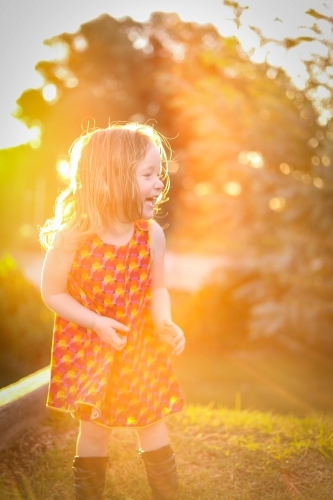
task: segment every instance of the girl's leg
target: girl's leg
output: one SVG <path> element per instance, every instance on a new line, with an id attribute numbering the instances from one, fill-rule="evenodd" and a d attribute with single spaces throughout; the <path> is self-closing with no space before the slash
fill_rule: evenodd
<path id="1" fill-rule="evenodd" d="M 102 500 L 104 488 L 106 470 L 108 462 L 107 451 L 108 441 L 110 434 L 110 429 L 104 428 L 88 421 L 80 421 L 80 430 L 77 443 L 76 455 L 73 463 L 74 483 L 75 496 L 76 500 Z"/>
<path id="2" fill-rule="evenodd" d="M 175 459 L 173 452 L 169 444 L 168 433 L 164 420 L 157 423 L 137 431 L 140 444 L 140 448 L 139 453 L 144 462 L 149 482 L 153 495 L 153 500 L 174 500 L 177 498 L 178 480 Z"/>
<path id="3" fill-rule="evenodd" d="M 160 421 L 156 423 L 141 429 L 137 429 L 140 447 L 145 451 L 150 451 L 155 450 L 168 445 L 169 443 L 168 432 L 164 421 Z"/>
<path id="4" fill-rule="evenodd" d="M 80 420 L 80 429 L 77 442 L 76 455 L 82 457 L 102 457 L 107 456 L 108 441 L 111 433 L 110 429 L 96 425 L 90 421 L 84 421 Z"/>

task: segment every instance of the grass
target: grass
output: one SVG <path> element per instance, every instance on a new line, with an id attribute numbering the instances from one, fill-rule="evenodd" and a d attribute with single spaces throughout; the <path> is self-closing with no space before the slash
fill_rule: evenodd
<path id="1" fill-rule="evenodd" d="M 330 357 L 304 348 L 294 352 L 289 352 L 272 345 L 240 350 L 227 350 L 219 346 L 207 346 L 204 341 L 196 342 L 189 334 L 187 348 L 182 356 L 173 358 L 173 363 L 187 400 L 187 406 L 185 411 L 168 420 L 171 442 L 176 454 L 180 480 L 180 500 L 333 500 L 333 363 Z M 41 424 L 27 431 L 11 449 L 0 454 L 0 500 L 73 500 L 71 468 L 78 426 L 76 421 L 65 415 L 49 411 L 47 419 Z M 144 500 L 150 498 L 144 467 L 138 457 L 135 431 L 115 430 L 109 444 L 109 454 L 112 464 L 107 473 L 106 500 Z"/>
<path id="2" fill-rule="evenodd" d="M 188 345 L 186 351 L 178 358 L 174 358 L 173 362 L 188 401 L 192 403 L 206 405 L 212 402 L 216 405 L 220 405 L 232 409 L 243 409 L 269 411 L 280 414 L 293 414 L 303 417 L 314 411 L 333 413 L 333 362 L 331 358 L 312 352 L 305 348 L 295 352 L 291 352 L 276 347 L 254 350 L 228 351 L 217 347 L 215 351 L 202 346 Z"/>
<path id="3" fill-rule="evenodd" d="M 310 412 L 333 412 L 333 352 L 315 349 L 302 344 L 292 350 L 285 349 L 273 339 L 261 339 L 255 343 L 244 340 L 238 333 L 236 328 L 224 327 L 221 318 L 214 318 L 217 333 L 214 338 L 205 336 L 204 328 L 201 329 L 199 338 L 188 329 L 188 318 L 191 314 L 191 295 L 185 292 L 171 292 L 174 320 L 186 331 L 187 341 L 186 348 L 182 356 L 173 360 L 188 402 L 206 405 L 212 402 L 232 409 L 256 409 L 285 414 L 293 413 L 298 416 L 306 416 Z M 228 339 L 228 346 L 224 341 Z"/>
<path id="4" fill-rule="evenodd" d="M 331 416 L 315 414 L 304 418 L 288 415 L 277 415 L 267 412 L 215 408 L 211 405 L 203 406 L 189 405 L 185 411 L 172 418 L 168 422 L 173 447 L 176 453 L 180 480 L 180 500 L 286 500 L 295 499 L 318 500 L 331 500 L 333 496 L 333 422 Z M 77 430 L 76 422 L 65 415 L 50 412 L 48 419 L 40 425 L 28 431 L 12 449 L 1 456 L 2 467 L 0 487 L 2 500 L 71 500 L 72 496 L 72 481 L 71 464 Z M 136 453 L 137 443 L 134 431 L 117 430 L 110 441 L 109 452 L 112 464 L 107 474 L 106 495 L 107 500 L 141 500 L 150 498 L 144 468 Z"/>
<path id="5" fill-rule="evenodd" d="M 333 414 L 331 410 L 332 368 L 329 360 L 314 355 L 279 351 L 217 352 L 213 350 L 197 349 L 192 345 L 182 357 L 174 358 L 174 364 L 188 403 L 185 411 L 168 420 L 172 445 L 176 453 L 180 479 L 180 500 L 288 500 L 292 499 L 329 500 L 333 499 Z M 74 453 L 78 422 L 65 415 L 49 411 L 47 421 L 27 431 L 10 450 L 1 454 L 0 500 L 69 500 L 73 498 L 71 464 Z M 110 441 L 109 454 L 112 464 L 107 474 L 106 500 L 141 500 L 150 498 L 144 468 L 137 455 L 137 439 L 134 431 L 115 430 Z"/>

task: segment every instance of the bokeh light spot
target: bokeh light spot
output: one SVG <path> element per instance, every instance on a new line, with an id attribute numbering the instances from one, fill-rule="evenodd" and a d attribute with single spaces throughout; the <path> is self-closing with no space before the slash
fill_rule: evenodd
<path id="1" fill-rule="evenodd" d="M 242 190 L 242 188 L 238 181 L 231 181 L 227 183 L 226 183 L 223 188 L 226 193 L 231 196 L 238 196 L 241 194 Z"/>
<path id="2" fill-rule="evenodd" d="M 297 180 L 301 180 L 302 178 L 302 174 L 299 170 L 295 170 L 293 173 L 293 177 Z"/>
<path id="3" fill-rule="evenodd" d="M 286 93 L 287 97 L 290 99 L 294 99 L 295 97 L 295 92 L 291 90 L 287 90 Z"/>
<path id="4" fill-rule="evenodd" d="M 243 151 L 238 154 L 238 159 L 239 163 L 246 165 L 248 162 L 248 155 L 247 151 Z"/>
<path id="5" fill-rule="evenodd" d="M 312 138 L 308 141 L 308 145 L 313 148 L 317 147 L 319 143 L 319 142 L 317 138 L 314 137 Z"/>
<path id="6" fill-rule="evenodd" d="M 41 139 L 40 134 L 41 136 L 41 130 L 39 126 L 35 125 L 29 129 L 30 135 L 29 143 L 30 145 L 33 149 L 37 149 L 41 144 Z"/>
<path id="7" fill-rule="evenodd" d="M 286 163 L 282 163 L 281 162 L 280 167 L 279 167 L 283 174 L 288 175 L 291 171 L 291 170 L 290 166 Z"/>
<path id="8" fill-rule="evenodd" d="M 70 76 L 64 80 L 64 85 L 68 88 L 74 88 L 78 85 L 79 81 L 75 76 Z"/>
<path id="9" fill-rule="evenodd" d="M 148 42 L 147 38 L 139 37 L 133 41 L 133 47 L 138 50 L 142 49 L 147 46 Z"/>
<path id="10" fill-rule="evenodd" d="M 61 160 L 57 162 L 56 168 L 57 172 L 60 177 L 63 181 L 67 181 L 71 178 L 70 177 L 71 170 L 69 162 L 65 160 Z"/>
<path id="11" fill-rule="evenodd" d="M 168 162 L 168 170 L 170 174 L 176 173 L 179 169 L 179 163 L 176 161 L 172 161 Z"/>
<path id="12" fill-rule="evenodd" d="M 212 189 L 212 187 L 210 183 L 206 182 L 202 182 L 197 184 L 194 186 L 194 192 L 199 196 L 204 196 L 210 193 Z"/>
<path id="13" fill-rule="evenodd" d="M 309 185 L 312 183 L 312 179 L 310 175 L 308 174 L 303 174 L 301 179 L 304 184 Z"/>
<path id="14" fill-rule="evenodd" d="M 34 229 L 32 225 L 28 223 L 23 223 L 19 228 L 19 234 L 24 238 L 28 239 L 32 237 L 34 233 Z"/>
<path id="15" fill-rule="evenodd" d="M 329 141 L 333 141 L 333 132 L 329 130 L 327 130 L 326 133 L 326 137 Z"/>
<path id="16" fill-rule="evenodd" d="M 277 76 L 278 71 L 274 68 L 269 68 L 266 73 L 266 74 L 268 78 L 273 79 Z"/>
<path id="17" fill-rule="evenodd" d="M 320 177 L 315 177 L 313 180 L 313 182 L 314 186 L 320 189 L 324 187 L 324 183 L 323 179 L 319 178 Z"/>
<path id="18" fill-rule="evenodd" d="M 130 116 L 130 121 L 138 123 L 144 123 L 146 120 L 146 118 L 144 114 L 140 113 L 136 113 Z"/>
<path id="19" fill-rule="evenodd" d="M 274 211 L 277 212 L 281 212 L 286 206 L 286 201 L 284 197 L 273 197 L 269 202 L 269 208 Z"/>
<path id="20" fill-rule="evenodd" d="M 256 151 L 249 151 L 247 154 L 248 161 L 252 167 L 257 168 L 261 168 L 263 165 L 263 159 L 260 153 Z"/>
<path id="21" fill-rule="evenodd" d="M 83 36 L 76 36 L 73 41 L 73 43 L 75 50 L 79 52 L 83 52 L 88 46 L 88 44 L 86 40 Z"/>
<path id="22" fill-rule="evenodd" d="M 42 90 L 42 94 L 45 101 L 50 102 L 54 102 L 57 98 L 57 87 L 53 84 L 48 84 L 44 86 Z"/>
<path id="23" fill-rule="evenodd" d="M 152 101 L 148 104 L 147 108 L 147 112 L 150 116 L 154 116 L 158 114 L 160 107 L 159 103 L 156 101 Z"/>
<path id="24" fill-rule="evenodd" d="M 325 167 L 329 167 L 330 165 L 330 158 L 328 156 L 324 155 L 323 157 L 322 155 L 322 163 Z"/>
<path id="25" fill-rule="evenodd" d="M 261 168 L 263 165 L 263 159 L 261 153 L 257 151 L 243 151 L 238 154 L 238 159 L 239 163 L 246 165 L 246 164 L 250 164 L 252 167 L 257 168 Z"/>

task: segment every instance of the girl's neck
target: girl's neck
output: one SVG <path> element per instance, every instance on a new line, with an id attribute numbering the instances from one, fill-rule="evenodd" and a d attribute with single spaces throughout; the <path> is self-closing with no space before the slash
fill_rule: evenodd
<path id="1" fill-rule="evenodd" d="M 111 244 L 118 246 L 126 245 L 131 239 L 133 235 L 134 229 L 134 222 L 125 223 L 118 221 L 117 224 L 111 224 L 100 232 L 99 232 L 98 236 L 100 237 L 102 241 L 106 243 Z"/>

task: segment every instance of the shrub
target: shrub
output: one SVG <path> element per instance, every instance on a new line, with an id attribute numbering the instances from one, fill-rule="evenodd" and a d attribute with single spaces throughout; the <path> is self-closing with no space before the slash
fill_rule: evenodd
<path id="1" fill-rule="evenodd" d="M 325 352 L 333 350 L 333 309 L 332 305 L 333 289 L 331 283 L 323 283 L 315 273 L 308 269 L 303 274 L 296 271 L 293 265 L 290 269 L 279 265 L 275 257 L 275 264 L 265 262 L 261 259 L 255 260 L 248 266 L 237 265 L 215 270 L 214 273 L 202 288 L 184 300 L 183 305 L 178 307 L 178 320 L 188 335 L 189 340 L 219 344 L 224 347 L 237 348 L 268 344 L 279 344 L 288 348 L 296 348 L 303 345 Z"/>
<path id="2" fill-rule="evenodd" d="M 255 273 L 240 268 L 230 269 L 215 272 L 214 277 L 210 280 L 199 290 L 182 298 L 182 305 L 175 308 L 174 316 L 186 333 L 189 345 L 199 343 L 203 346 L 218 346 L 224 348 L 241 348 L 248 341 L 248 326 L 251 302 L 251 297 L 245 296 L 236 297 L 239 287 L 248 285 L 257 278 Z"/>

